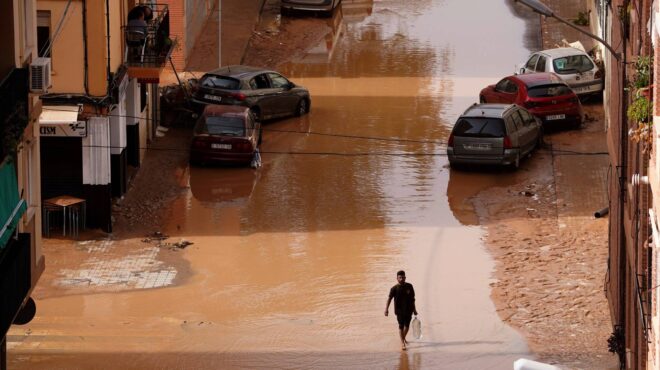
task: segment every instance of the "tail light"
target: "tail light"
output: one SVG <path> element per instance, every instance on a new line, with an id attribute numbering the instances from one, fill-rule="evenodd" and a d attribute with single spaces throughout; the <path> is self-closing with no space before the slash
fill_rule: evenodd
<path id="1" fill-rule="evenodd" d="M 603 75 L 603 74 L 601 70 L 597 70 L 594 75 L 594 79 L 602 79 Z"/>
<path id="2" fill-rule="evenodd" d="M 530 100 L 526 100 L 523 104 L 525 108 L 529 108 L 528 109 L 536 107 L 538 105 L 537 102 L 532 101 Z"/>
<path id="3" fill-rule="evenodd" d="M 207 146 L 207 141 L 203 139 L 199 138 L 195 138 L 194 140 L 193 138 L 192 146 L 195 148 L 203 148 Z"/>
<path id="4" fill-rule="evenodd" d="M 246 99 L 246 95 L 242 93 L 231 93 L 230 96 L 235 99 L 240 101 L 244 101 Z"/>
<path id="5" fill-rule="evenodd" d="M 510 149 L 512 148 L 512 144 L 511 140 L 509 136 L 505 136 L 503 140 L 503 143 L 504 149 Z"/>
<path id="6" fill-rule="evenodd" d="M 232 142 L 233 149 L 237 152 L 241 152 L 248 153 L 253 151 L 252 143 L 250 141 L 246 140 L 238 140 Z"/>
<path id="7" fill-rule="evenodd" d="M 452 134 L 454 133 L 450 134 L 447 145 L 449 147 L 453 147 L 454 135 Z"/>

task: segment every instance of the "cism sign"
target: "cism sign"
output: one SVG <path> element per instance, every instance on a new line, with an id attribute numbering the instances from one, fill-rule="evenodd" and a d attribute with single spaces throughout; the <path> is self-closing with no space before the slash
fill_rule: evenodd
<path id="1" fill-rule="evenodd" d="M 61 124 L 40 124 L 40 136 L 53 137 L 87 137 L 87 128 L 86 121 L 79 121 L 75 122 Z"/>

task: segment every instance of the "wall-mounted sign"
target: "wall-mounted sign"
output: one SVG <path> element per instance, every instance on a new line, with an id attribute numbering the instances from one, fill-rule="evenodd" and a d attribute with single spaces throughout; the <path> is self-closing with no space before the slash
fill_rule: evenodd
<path id="1" fill-rule="evenodd" d="M 40 136 L 59 137 L 87 137 L 87 121 L 77 121 L 73 122 L 64 124 L 40 124 Z"/>

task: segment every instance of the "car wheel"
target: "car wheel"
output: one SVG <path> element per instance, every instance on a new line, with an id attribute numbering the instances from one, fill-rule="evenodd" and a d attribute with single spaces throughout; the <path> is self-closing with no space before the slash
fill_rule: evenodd
<path id="1" fill-rule="evenodd" d="M 296 109 L 295 115 L 297 116 L 301 116 L 305 114 L 309 111 L 308 104 L 307 100 L 303 98 L 303 99 L 300 100 Z"/>
<path id="2" fill-rule="evenodd" d="M 480 94 L 479 99 L 480 104 L 482 104 L 487 103 L 485 98 L 482 94 L 481 96 Z"/>

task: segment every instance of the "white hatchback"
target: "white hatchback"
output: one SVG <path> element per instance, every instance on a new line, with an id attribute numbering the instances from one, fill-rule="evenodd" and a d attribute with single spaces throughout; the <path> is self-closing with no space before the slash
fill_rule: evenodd
<path id="1" fill-rule="evenodd" d="M 545 50 L 533 53 L 523 65 L 519 69 L 516 73 L 554 72 L 571 87 L 576 94 L 581 95 L 599 93 L 603 90 L 603 73 L 589 56 L 582 50 L 570 47 Z"/>

